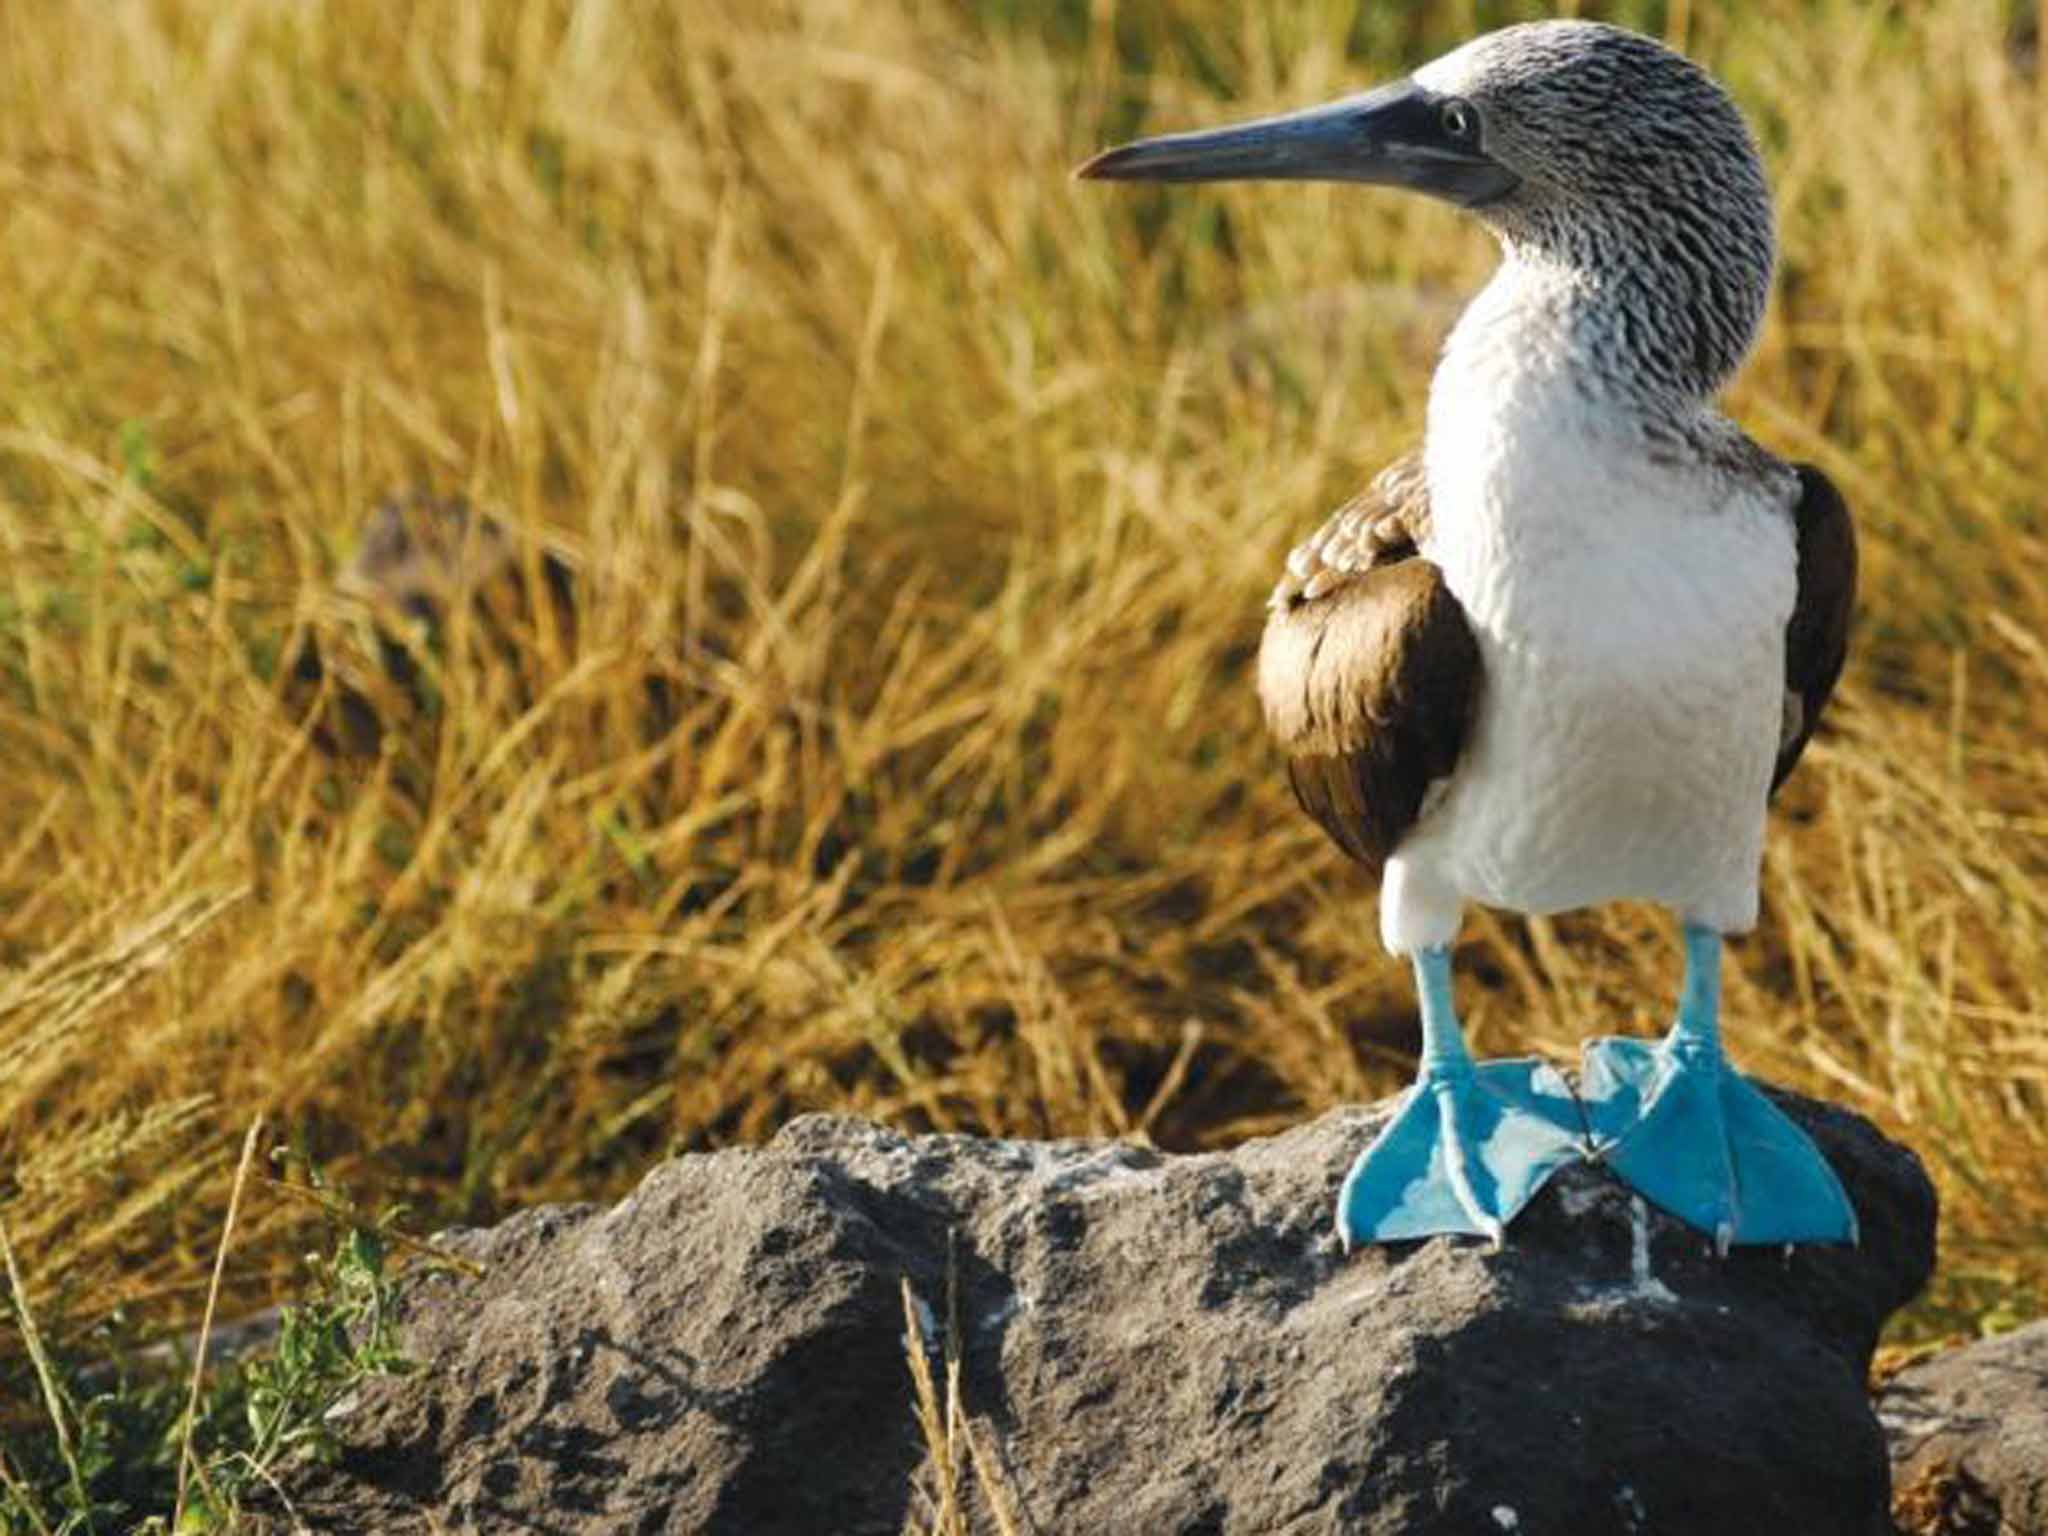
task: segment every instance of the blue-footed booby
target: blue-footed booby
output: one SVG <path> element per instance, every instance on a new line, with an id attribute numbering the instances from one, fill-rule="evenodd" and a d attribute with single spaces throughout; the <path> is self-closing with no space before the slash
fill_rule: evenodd
<path id="1" fill-rule="evenodd" d="M 1347 181 L 1409 188 L 1465 208 L 1495 236 L 1501 265 L 1449 334 L 1429 394 L 1424 440 L 1292 553 L 1270 603 L 1257 674 L 1262 705 L 1303 809 L 1379 881 L 1382 942 L 1414 965 L 1423 1037 L 1416 1087 L 1343 1182 L 1337 1225 L 1346 1243 L 1501 1230 L 1560 1165 L 1587 1155 L 1719 1244 L 1855 1240 L 1856 1217 L 1835 1174 L 1809 1138 L 1727 1063 L 1718 1035 L 1720 943 L 1756 922 L 1767 799 L 1796 763 L 1842 668 L 1855 576 L 1855 540 L 1844 502 L 1818 469 L 1773 458 L 1712 405 L 1759 332 L 1776 257 L 1772 208 L 1756 145 L 1736 105 L 1708 73 L 1653 39 L 1605 24 L 1552 20 L 1487 33 L 1396 83 L 1336 103 L 1227 128 L 1148 139 L 1101 153 L 1081 177 L 1179 182 L 1260 179 Z M 1663 904 L 1683 925 L 1685 971 L 1676 1023 L 1661 1044 L 1618 1038 L 1590 1042 L 1576 1093 L 1536 1060 L 1475 1062 L 1454 1013 L 1450 952 L 1468 902 L 1539 915 L 1625 898 Z"/>

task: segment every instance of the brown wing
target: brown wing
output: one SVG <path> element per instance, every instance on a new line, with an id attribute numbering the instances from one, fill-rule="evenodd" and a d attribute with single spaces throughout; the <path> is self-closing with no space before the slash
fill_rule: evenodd
<path id="1" fill-rule="evenodd" d="M 1843 668 L 1856 586 L 1857 554 L 1853 522 L 1839 492 L 1818 468 L 1803 464 L 1795 466 L 1803 489 L 1795 513 L 1797 547 L 1797 598 L 1786 636 L 1786 705 L 1783 730 L 1772 786 L 1773 793 L 1791 772 L 1812 734 Z"/>
<path id="2" fill-rule="evenodd" d="M 1299 803 L 1346 852 L 1376 875 L 1417 819 L 1429 786 L 1452 772 L 1465 741 L 1481 682 L 1480 652 L 1461 608 L 1436 567 L 1417 553 L 1428 527 L 1429 507 L 1419 454 L 1396 462 L 1289 556 L 1287 571 L 1273 594 L 1259 658 L 1259 690 L 1269 729 L 1289 758 L 1289 775 Z"/>

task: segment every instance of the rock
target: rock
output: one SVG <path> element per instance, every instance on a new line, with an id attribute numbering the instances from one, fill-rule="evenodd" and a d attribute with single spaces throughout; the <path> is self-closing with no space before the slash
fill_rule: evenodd
<path id="1" fill-rule="evenodd" d="M 295 1471 L 286 1492 L 314 1529 L 790 1533 L 1013 1530 L 1022 1533 L 1615 1533 L 1889 1533 L 1887 1451 L 1863 1384 L 1879 1325 L 1924 1283 L 1933 1262 L 1934 1196 L 1916 1159 L 1851 1114 L 1786 1096 L 1841 1172 L 1862 1219 L 1861 1249 L 1743 1250 L 1717 1261 L 1706 1240 L 1643 1206 L 1596 1167 L 1567 1169 L 1513 1225 L 1504 1251 L 1454 1238 L 1342 1254 L 1330 1231 L 1338 1180 L 1392 1107 L 1347 1111 L 1226 1153 L 1174 1157 L 1125 1144 L 901 1136 L 865 1123 L 814 1116 L 794 1123 L 765 1148 L 685 1157 L 657 1169 L 616 1208 L 547 1208 L 447 1240 L 486 1275 L 422 1274 L 404 1292 L 405 1337 L 422 1370 L 366 1389 L 339 1427 L 346 1448 L 338 1466 Z M 945 1398 L 947 1335 L 956 1335 L 962 1409 L 950 1456 L 934 1457 L 921 1426 L 906 1351 L 906 1282 L 938 1398 Z"/>
<path id="2" fill-rule="evenodd" d="M 1902 1524 L 1916 1536 L 2048 1536 L 2048 1321 L 1927 1359 L 1890 1380 L 1879 1399 L 1879 1413 L 1890 1443 L 1898 1489 L 1897 1509 Z"/>

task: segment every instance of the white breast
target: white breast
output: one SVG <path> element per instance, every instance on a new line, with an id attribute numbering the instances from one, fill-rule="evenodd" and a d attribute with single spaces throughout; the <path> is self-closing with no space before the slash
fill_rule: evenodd
<path id="1" fill-rule="evenodd" d="M 1783 710 L 1783 640 L 1795 597 L 1795 544 L 1788 503 L 1779 488 L 1679 457 L 1652 457 L 1638 437 L 1615 434 L 1572 388 L 1529 368 L 1509 391 L 1471 389 L 1454 341 L 1432 395 L 1428 455 L 1434 530 L 1424 553 L 1440 566 L 1478 635 L 1485 671 L 1480 710 L 1460 763 L 1388 866 L 1383 887 L 1382 936 L 1397 951 L 1450 941 L 1466 900 L 1537 914 L 1625 898 L 1655 901 L 1726 932 L 1754 924 L 1766 801 Z"/>

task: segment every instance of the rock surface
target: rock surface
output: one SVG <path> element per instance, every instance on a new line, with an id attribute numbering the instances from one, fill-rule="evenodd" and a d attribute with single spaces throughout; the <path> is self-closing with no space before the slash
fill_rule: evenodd
<path id="1" fill-rule="evenodd" d="M 408 1284 L 405 1334 L 422 1370 L 368 1389 L 339 1426 L 347 1449 L 337 1468 L 301 1470 L 287 1493 L 317 1530 L 794 1533 L 1015 1530 L 1028 1536 L 1266 1533 L 1802 1533 L 1889 1534 L 1887 1450 L 1863 1383 L 1881 1321 L 1922 1286 L 1932 1267 L 1934 1195 L 1916 1159 L 1851 1114 L 1786 1097 L 1841 1172 L 1863 1223 L 1861 1249 L 1743 1250 L 1717 1261 L 1702 1238 L 1642 1206 L 1596 1167 L 1567 1169 L 1515 1223 L 1504 1251 L 1461 1238 L 1342 1254 L 1329 1218 L 1340 1176 L 1391 1109 L 1348 1110 L 1228 1153 L 1174 1157 L 1127 1145 L 904 1137 L 858 1121 L 804 1118 L 764 1148 L 685 1157 L 657 1169 L 616 1208 L 545 1208 L 449 1241 L 486 1275 L 430 1274 Z M 949 1328 L 955 1328 L 962 1408 L 949 1475 L 920 1426 L 906 1352 L 906 1280 L 941 1398 Z"/>
<path id="2" fill-rule="evenodd" d="M 1878 1407 L 1891 1446 L 1899 1489 L 1900 1517 L 1910 1530 L 1930 1536 L 2048 1536 L 2048 1321 L 1931 1358 L 1902 1372 L 1887 1384 Z"/>

